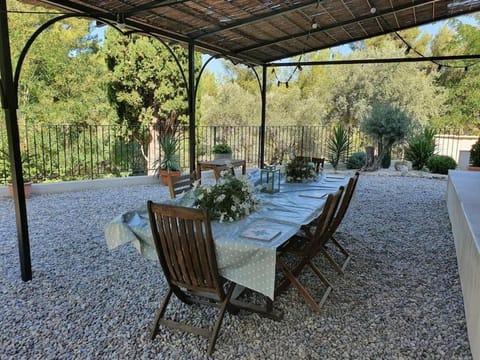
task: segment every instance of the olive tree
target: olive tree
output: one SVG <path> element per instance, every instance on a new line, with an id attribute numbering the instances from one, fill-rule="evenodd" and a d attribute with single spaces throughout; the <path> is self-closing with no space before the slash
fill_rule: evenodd
<path id="1" fill-rule="evenodd" d="M 393 145 L 403 140 L 408 134 L 412 120 L 411 116 L 401 109 L 389 103 L 383 102 L 375 102 L 372 107 L 370 112 L 366 115 L 361 123 L 362 130 L 368 135 L 372 137 L 377 144 L 377 156 L 374 160 L 371 170 L 378 170 L 385 156 L 389 157 Z"/>

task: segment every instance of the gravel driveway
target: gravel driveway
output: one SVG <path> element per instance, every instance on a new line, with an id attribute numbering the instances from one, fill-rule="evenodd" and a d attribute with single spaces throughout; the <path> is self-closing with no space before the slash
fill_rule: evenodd
<path id="1" fill-rule="evenodd" d="M 292 288 L 278 298 L 274 305 L 284 312 L 284 321 L 275 322 L 244 311 L 236 316 L 226 314 L 214 354 L 217 359 L 471 359 L 468 341 L 454 245 L 446 205 L 446 180 L 415 177 L 380 176 L 362 173 L 354 200 L 341 228 L 339 238 L 351 250 L 353 257 L 344 276 L 334 273 L 322 259 L 317 260 L 335 287 L 319 314 L 315 314 Z M 199 337 L 162 328 L 155 341 L 149 339 L 150 325 L 166 288 L 162 273 L 157 264 L 140 257 L 134 248 L 127 246 L 108 251 L 102 229 L 116 214 L 143 206 L 147 199 L 158 200 L 167 198 L 167 189 L 158 185 L 150 185 L 35 196 L 28 200 L 28 211 L 33 273 L 33 281 L 24 283 L 20 276 L 13 201 L 0 197 L 0 305 L 0 359 L 206 359 L 207 340 Z M 215 317 L 215 310 L 186 306 L 176 301 L 171 309 L 178 317 L 193 316 L 196 322 Z M 300 279 L 310 289 L 316 285 L 316 278 L 307 273 Z"/>

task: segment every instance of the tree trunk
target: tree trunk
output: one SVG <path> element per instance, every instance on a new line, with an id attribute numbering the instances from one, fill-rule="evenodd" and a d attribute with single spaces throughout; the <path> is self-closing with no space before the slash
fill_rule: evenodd
<path id="1" fill-rule="evenodd" d="M 158 119 L 154 119 L 149 126 L 149 140 L 147 153 L 148 175 L 155 175 L 155 162 L 160 159 L 160 131 L 159 133 L 160 127 L 156 124 L 158 124 Z"/>

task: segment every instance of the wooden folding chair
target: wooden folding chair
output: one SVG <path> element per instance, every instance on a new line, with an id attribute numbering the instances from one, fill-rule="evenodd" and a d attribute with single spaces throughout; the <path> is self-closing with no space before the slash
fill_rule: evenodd
<path id="1" fill-rule="evenodd" d="M 330 235 L 328 230 L 337 209 L 344 188 L 340 187 L 336 193 L 329 195 L 322 212 L 318 219 L 315 231 L 306 239 L 302 236 L 295 235 L 283 246 L 278 249 L 277 266 L 284 275 L 275 291 L 276 295 L 285 290 L 291 284 L 295 287 L 314 311 L 318 312 L 326 300 L 333 287 L 326 278 L 312 261 L 314 257 L 327 240 Z M 318 304 L 310 294 L 300 282 L 297 278 L 308 265 L 326 287 L 326 288 Z M 301 260 L 293 267 L 288 267 L 284 259 L 288 254 Z"/>
<path id="2" fill-rule="evenodd" d="M 173 200 L 177 195 L 187 191 L 191 190 L 195 181 L 197 181 L 197 176 L 196 172 L 192 172 L 192 173 L 175 177 L 168 176 L 168 184 L 170 196 Z"/>
<path id="3" fill-rule="evenodd" d="M 326 247 L 324 246 L 320 248 L 320 252 L 325 256 L 338 273 L 343 273 L 346 267 L 351 259 L 351 255 L 344 246 L 340 244 L 335 236 L 335 234 L 343 219 L 349 207 L 352 198 L 355 191 L 356 187 L 359 177 L 359 172 L 356 172 L 354 176 L 350 178 L 348 184 L 340 202 L 338 209 L 333 219 L 329 229 L 330 236 L 326 243 L 330 240 L 340 251 L 344 257 L 342 264 L 338 264 L 335 260 L 327 251 Z"/>
<path id="4" fill-rule="evenodd" d="M 235 286 L 232 282 L 225 293 L 218 270 L 210 222 L 206 211 L 198 209 L 155 203 L 148 201 L 147 205 L 153 237 L 157 254 L 169 287 L 168 291 L 160 307 L 157 311 L 150 338 L 154 339 L 159 330 L 159 324 L 183 331 L 186 331 L 209 338 L 208 355 L 212 355 L 220 328 L 226 309 L 234 313 L 239 310 L 229 302 Z M 189 305 L 194 302 L 207 305 L 214 305 L 220 308 L 217 319 L 212 329 L 201 328 L 185 324 L 165 318 L 165 313 L 173 292 L 180 300 Z"/>
<path id="5" fill-rule="evenodd" d="M 233 167 L 225 165 L 221 166 L 215 167 L 214 172 L 214 176 L 216 181 L 218 182 L 219 178 L 221 177 L 221 173 L 224 171 L 229 171 L 233 177 L 234 175 L 235 177 L 235 172 L 234 167 Z"/>

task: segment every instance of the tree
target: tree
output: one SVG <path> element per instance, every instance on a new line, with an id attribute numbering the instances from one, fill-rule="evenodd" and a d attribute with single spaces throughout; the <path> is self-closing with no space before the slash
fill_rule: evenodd
<path id="1" fill-rule="evenodd" d="M 478 131 L 480 127 L 480 70 L 479 66 L 473 66 L 477 62 L 465 61 L 452 64 L 448 64 L 440 74 L 438 80 L 438 84 L 447 90 L 448 97 L 446 110 L 443 117 L 438 119 L 433 125 L 440 126 L 454 126 L 466 132 Z M 457 20 L 452 22 L 452 28 L 442 28 L 433 40 L 432 50 L 434 55 L 447 55 L 478 54 L 480 51 L 480 29 L 476 26 L 468 24 L 463 24 Z M 478 14 L 476 18 L 478 23 L 479 18 Z"/>
<path id="2" fill-rule="evenodd" d="M 102 82 L 107 70 L 99 54 L 99 40 L 89 36 L 90 21 L 71 18 L 55 23 L 41 33 L 29 50 L 22 67 L 19 82 L 19 123 L 80 124 L 108 123 L 112 118 L 113 114 L 107 100 L 105 89 Z M 22 50 L 30 36 L 42 25 L 56 16 L 51 14 L 26 14 L 11 12 L 8 16 L 10 28 L 12 58 L 15 65 Z M 45 13 L 44 8 L 36 8 L 11 0 L 8 5 L 10 11 L 27 11 L 38 10 Z"/>
<path id="3" fill-rule="evenodd" d="M 362 130 L 367 134 L 373 137 L 377 144 L 377 156 L 374 160 L 372 170 L 377 170 L 380 166 L 384 157 L 388 154 L 390 154 L 392 146 L 405 138 L 412 122 L 412 118 L 405 111 L 390 103 L 380 102 L 375 102 L 372 107 L 370 112 L 363 120 L 361 124 Z"/>
<path id="4" fill-rule="evenodd" d="M 159 153 L 158 145 L 161 134 L 159 130 L 167 130 L 174 133 L 178 126 L 178 122 L 183 122 L 187 120 L 188 109 L 187 88 L 179 68 L 172 55 L 159 40 L 145 36 L 132 35 L 124 36 L 115 31 L 108 30 L 106 36 L 103 51 L 110 74 L 107 82 L 109 98 L 117 113 L 119 122 L 127 126 L 130 135 L 141 144 L 145 158 L 149 163 L 149 170 Z M 180 65 L 185 72 L 188 68 L 188 52 L 180 46 L 174 45 L 170 47 L 177 57 Z M 148 126 L 148 151 L 143 150 L 142 130 Z M 196 54 L 196 64 L 200 67 L 200 54 Z"/>
<path id="5" fill-rule="evenodd" d="M 361 119 L 369 113 L 371 105 L 375 102 L 388 102 L 405 109 L 424 124 L 441 115 L 445 98 L 441 90 L 435 87 L 435 75 L 416 65 L 404 63 L 405 64 L 373 64 L 333 66 L 329 73 L 332 86 L 328 93 L 328 101 L 330 105 L 327 117 L 328 121 L 339 121 L 345 125 L 356 126 L 360 123 Z M 388 37 L 384 37 L 383 42 L 367 47 L 362 51 L 356 51 L 349 55 L 349 58 L 371 59 L 376 58 L 405 57 L 405 47 L 401 48 Z"/>

